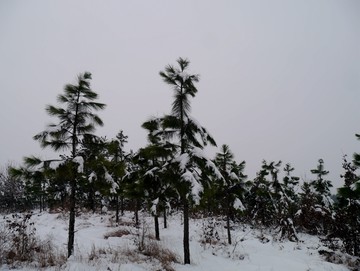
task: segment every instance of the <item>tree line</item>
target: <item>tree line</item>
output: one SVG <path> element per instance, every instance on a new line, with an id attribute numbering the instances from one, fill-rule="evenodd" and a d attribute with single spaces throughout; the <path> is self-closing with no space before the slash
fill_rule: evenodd
<path id="1" fill-rule="evenodd" d="M 190 264 L 189 231 L 189 219 L 192 214 L 213 215 L 221 216 L 226 222 L 228 244 L 232 244 L 231 231 L 233 223 L 248 223 L 255 226 L 276 229 L 282 238 L 299 241 L 298 232 L 327 236 L 330 243 L 352 255 L 360 256 L 360 179 L 356 171 L 360 165 L 360 154 L 354 154 L 352 162 L 344 155 L 343 162 L 342 186 L 334 196 L 330 194 L 331 181 L 326 178 L 328 172 L 321 158 L 312 172 L 312 180 L 300 183 L 300 178 L 293 175 L 294 167 L 288 163 L 284 165 L 281 161 L 264 161 L 254 179 L 249 180 L 244 173 L 246 161 L 236 161 L 230 147 L 225 144 L 220 147 L 214 158 L 208 158 L 202 150 L 208 145 L 216 146 L 215 140 L 203 126 L 191 116 L 191 98 L 195 97 L 198 90 L 196 84 L 199 80 L 199 75 L 188 72 L 190 62 L 180 57 L 175 65 L 168 65 L 159 74 L 165 83 L 171 87 L 174 95 L 171 112 L 165 116 L 147 119 L 141 126 L 147 133 L 147 145 L 136 151 L 124 151 L 129 138 L 121 131 L 112 139 L 95 135 L 95 128 L 104 124 L 96 112 L 104 109 L 106 105 L 98 102 L 98 94 L 91 89 L 91 75 L 88 71 L 79 75 L 75 84 L 66 84 L 64 92 L 57 97 L 58 106 L 48 105 L 45 111 L 56 120 L 43 131 L 34 136 L 43 148 L 50 148 L 60 153 L 58 159 L 44 160 L 34 156 L 25 157 L 22 166 L 5 168 L 0 175 L 0 209 L 7 212 L 38 208 L 42 211 L 49 208 L 69 211 L 68 256 L 73 255 L 76 213 L 83 208 L 94 211 L 110 208 L 115 211 L 116 222 L 127 211 L 134 212 L 135 223 L 139 224 L 138 211 L 147 209 L 154 218 L 156 240 L 160 240 L 159 216 L 163 218 L 164 228 L 171 209 L 183 212 L 183 232 L 184 264 Z"/>

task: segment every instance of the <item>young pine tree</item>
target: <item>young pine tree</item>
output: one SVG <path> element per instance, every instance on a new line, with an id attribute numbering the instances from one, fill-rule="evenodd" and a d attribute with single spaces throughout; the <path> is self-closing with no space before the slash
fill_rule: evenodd
<path id="1" fill-rule="evenodd" d="M 183 238 L 184 254 L 184 264 L 190 264 L 189 229 L 189 203 L 191 194 L 196 202 L 199 198 L 199 193 L 202 189 L 200 182 L 204 179 L 200 178 L 201 173 L 197 169 L 204 165 L 209 167 L 216 171 L 214 164 L 201 153 L 201 149 L 208 143 L 215 145 L 213 138 L 207 133 L 206 129 L 200 126 L 190 115 L 190 97 L 195 97 L 197 90 L 195 83 L 199 81 L 199 76 L 195 74 L 190 74 L 187 72 L 190 62 L 182 58 L 177 59 L 178 68 L 171 65 L 166 66 L 165 71 L 161 71 L 160 74 L 164 81 L 172 87 L 174 92 L 174 98 L 171 115 L 164 117 L 162 121 L 163 130 L 163 134 L 169 138 L 173 138 L 178 140 L 178 154 L 172 161 L 174 185 L 182 203 L 184 219 L 184 234 Z"/>
<path id="2" fill-rule="evenodd" d="M 223 208 L 225 209 L 226 219 L 227 234 L 228 238 L 228 243 L 231 244 L 232 243 L 230 227 L 230 220 L 235 207 L 243 211 L 244 209 L 243 203 L 241 201 L 241 196 L 244 184 L 242 183 L 246 177 L 242 172 L 245 166 L 245 162 L 238 164 L 234 160 L 234 156 L 229 147 L 229 146 L 224 144 L 221 148 L 221 152 L 217 153 L 215 159 L 215 163 L 218 167 L 221 173 L 224 178 L 224 181 L 221 181 L 218 187 L 218 193 L 222 196 L 221 200 L 223 204 Z"/>
<path id="3" fill-rule="evenodd" d="M 127 155 L 124 149 L 125 143 L 127 143 L 128 136 L 124 135 L 122 130 L 116 135 L 116 139 L 111 140 L 107 145 L 107 153 L 109 161 L 109 172 L 118 187 L 117 192 L 115 196 L 116 212 L 116 223 L 120 222 L 119 221 L 119 213 L 124 214 L 124 190 L 123 179 L 126 173 Z"/>
<path id="4" fill-rule="evenodd" d="M 356 174 L 357 167 L 352 163 L 347 161 L 346 156 L 344 156 L 342 165 L 345 173 L 341 175 L 344 181 L 344 185 L 338 189 L 337 200 L 335 207 L 335 219 L 330 237 L 340 238 L 344 245 L 345 251 L 350 254 L 356 256 L 360 256 L 360 178 Z M 355 163 L 359 162 L 355 155 Z"/>
<path id="5" fill-rule="evenodd" d="M 304 230 L 312 234 L 326 234 L 332 223 L 333 206 L 333 202 L 331 198 L 330 189 L 332 185 L 330 181 L 323 179 L 329 172 L 324 167 L 324 160 L 319 159 L 317 167 L 318 168 L 310 170 L 312 174 L 316 175 L 316 178 L 310 182 L 306 182 L 301 186 L 302 191 L 299 195 L 299 208 L 296 220 L 298 225 Z"/>
<path id="6" fill-rule="evenodd" d="M 72 256 L 74 247 L 75 225 L 76 192 L 77 186 L 82 174 L 82 168 L 83 158 L 78 156 L 84 136 L 90 137 L 98 125 L 102 126 L 103 122 L 94 112 L 105 108 L 105 104 L 96 102 L 99 95 L 90 88 L 91 73 L 87 72 L 79 75 L 77 79 L 77 84 L 66 84 L 63 94 L 58 95 L 57 100 L 62 106 L 59 107 L 50 105 L 46 107 L 47 113 L 51 116 L 57 118 L 57 122 L 49 125 L 46 130 L 34 136 L 34 139 L 39 141 L 42 147 L 49 147 L 56 151 L 70 150 L 70 154 L 62 156 L 71 169 L 72 174 L 72 178 L 70 182 L 70 201 L 69 205 L 70 211 L 68 239 L 68 257 Z"/>

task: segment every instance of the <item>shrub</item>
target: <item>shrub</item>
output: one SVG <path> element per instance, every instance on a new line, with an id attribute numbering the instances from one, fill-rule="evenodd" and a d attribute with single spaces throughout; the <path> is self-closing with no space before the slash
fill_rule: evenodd
<path id="1" fill-rule="evenodd" d="M 50 238 L 41 242 L 36 236 L 36 230 L 33 222 L 31 222 L 32 213 L 26 214 L 12 214 L 0 228 L 0 264 L 7 264 L 10 266 L 15 266 L 22 263 L 31 263 L 37 267 L 41 268 L 51 266 L 61 266 L 65 263 L 67 259 L 64 253 L 61 253 L 55 250 Z"/>

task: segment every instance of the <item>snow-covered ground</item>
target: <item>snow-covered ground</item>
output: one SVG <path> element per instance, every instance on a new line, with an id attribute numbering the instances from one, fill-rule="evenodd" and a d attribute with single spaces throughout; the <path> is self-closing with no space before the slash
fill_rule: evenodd
<path id="1" fill-rule="evenodd" d="M 219 240 L 213 237 L 212 244 L 204 241 L 204 230 L 210 228 L 203 226 L 214 221 L 201 219 L 190 219 L 190 239 L 191 265 L 182 265 L 183 250 L 182 245 L 182 223 L 181 214 L 173 215 L 168 218 L 168 229 L 163 229 L 160 218 L 160 235 L 161 241 L 154 240 L 153 218 L 146 214 L 141 215 L 141 225 L 138 229 L 133 226 L 133 214 L 129 213 L 122 217 L 120 225 L 115 225 L 112 214 L 101 214 L 83 213 L 76 219 L 75 253 L 63 266 L 39 269 L 35 263 L 19 268 L 19 270 L 54 270 L 88 271 L 97 270 L 124 271 L 165 270 L 165 268 L 181 271 L 191 270 L 196 271 L 232 271 L 236 270 L 249 271 L 330 271 L 349 271 L 345 266 L 328 263 L 321 258 L 318 251 L 322 246 L 319 238 L 307 235 L 299 235 L 301 242 L 278 241 L 274 235 L 258 230 L 253 230 L 249 226 L 241 225 L 232 230 L 233 244 L 227 245 L 226 231 L 220 222 L 214 229 L 219 234 Z M 59 213 L 44 213 L 34 213 L 31 219 L 35 224 L 36 232 L 40 239 L 51 239 L 56 249 L 55 253 L 66 255 L 67 231 L 68 223 L 67 216 Z M 179 262 L 166 267 L 150 253 L 158 250 L 163 254 L 161 249 L 172 252 L 176 255 Z M 142 246 L 147 248 L 150 252 L 139 253 L 138 248 Z M 0 269 L 2 271 L 9 270 L 10 267 L 3 265 Z M 6 217 L 1 216 L 0 223 L 4 225 Z M 116 230 L 119 237 L 111 237 Z"/>

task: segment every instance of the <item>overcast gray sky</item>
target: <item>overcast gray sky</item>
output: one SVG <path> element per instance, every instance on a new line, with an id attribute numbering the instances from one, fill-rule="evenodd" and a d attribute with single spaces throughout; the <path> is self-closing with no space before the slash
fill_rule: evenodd
<path id="1" fill-rule="evenodd" d="M 112 1 L 37 1 L 0 0 L 0 89 L 1 93 L 0 120 L 0 166 L 10 161 L 17 163 L 25 156 L 32 155 L 50 156 L 49 152 L 42 151 L 38 143 L 32 140 L 33 135 L 43 130 L 50 121 L 44 110 L 46 104 L 56 104 L 56 96 L 62 92 L 64 84 L 75 82 L 77 74 L 87 71 L 93 73 L 92 88 L 101 96 L 99 101 L 107 104 L 106 110 L 99 113 L 106 125 L 97 132 L 112 139 L 121 128 L 129 137 L 128 147 L 135 150 L 146 144 L 146 133 L 139 126 L 151 116 L 160 116 L 171 111 L 172 89 L 163 83 L 158 73 L 168 64 L 175 64 L 177 57 L 189 58 L 191 72 L 200 74 L 199 91 L 192 103 L 192 115 L 211 132 L 219 145 L 228 144 L 238 161 L 247 160 L 246 173 L 252 178 L 260 168 L 262 160 L 282 160 L 284 164 L 290 162 L 296 169 L 296 174 L 305 179 L 311 179 L 310 169 L 316 168 L 318 158 L 323 158 L 331 180 L 338 186 L 342 155 L 360 151 L 360 144 L 353 135 L 360 132 L 360 1 L 354 0 L 287 0 L 223 1 L 193 0 L 171 1 L 166 0 Z M 212 156 L 218 149 L 210 148 L 207 152 Z"/>

